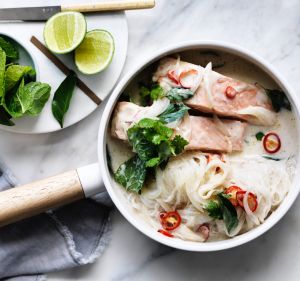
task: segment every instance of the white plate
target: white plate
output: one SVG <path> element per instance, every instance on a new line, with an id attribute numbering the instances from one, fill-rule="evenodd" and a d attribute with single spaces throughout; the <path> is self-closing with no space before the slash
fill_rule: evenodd
<path id="1" fill-rule="evenodd" d="M 27 50 L 32 56 L 36 64 L 37 78 L 42 82 L 50 84 L 52 88 L 50 98 L 39 117 L 23 117 L 14 121 L 16 125 L 12 127 L 0 126 L 0 128 L 11 132 L 32 134 L 45 133 L 61 130 L 59 125 L 52 115 L 51 108 L 51 102 L 54 92 L 66 76 L 39 50 L 29 41 L 32 35 L 36 36 L 43 43 L 43 32 L 44 22 L 39 23 L 29 22 L 21 22 L 19 23 L 1 23 L 0 28 L 0 32 L 7 34 L 19 41 Z M 73 54 L 62 55 L 58 56 L 68 67 L 76 71 L 78 75 L 102 100 L 109 95 L 120 75 L 125 62 L 128 42 L 128 30 L 126 17 L 124 12 L 116 13 L 87 15 L 87 30 L 97 29 L 106 29 L 113 35 L 115 42 L 115 52 L 112 62 L 109 67 L 99 74 L 89 76 L 81 74 L 77 71 L 73 59 Z M 65 117 L 64 124 L 64 128 L 72 125 L 80 121 L 94 111 L 98 106 L 80 90 L 76 88 L 68 111 Z"/>

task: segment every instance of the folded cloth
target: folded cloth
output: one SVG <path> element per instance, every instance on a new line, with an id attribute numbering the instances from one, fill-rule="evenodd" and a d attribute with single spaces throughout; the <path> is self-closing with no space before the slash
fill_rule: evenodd
<path id="1" fill-rule="evenodd" d="M 83 200 L 13 224 L 0 229 L 0 280 L 27 281 L 38 281 L 45 280 L 45 273 L 64 269 L 86 264 L 91 263 L 102 254 L 109 241 L 111 231 L 109 215 L 111 208 L 111 202 L 107 193 L 103 193 L 92 199 Z M 0 159 L 0 191 L 17 185 L 17 181 L 9 169 L 8 169 Z"/>

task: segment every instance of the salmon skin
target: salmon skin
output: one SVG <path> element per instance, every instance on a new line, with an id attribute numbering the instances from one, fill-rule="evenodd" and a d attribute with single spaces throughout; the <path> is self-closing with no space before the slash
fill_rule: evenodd
<path id="1" fill-rule="evenodd" d="M 271 102 L 263 88 L 228 77 L 213 71 L 210 63 L 204 68 L 200 66 L 172 58 L 165 58 L 160 61 L 157 71 L 153 74 L 153 81 L 159 83 L 166 92 L 175 87 L 183 87 L 180 82 L 183 75 L 185 84 L 189 82 L 188 86 L 189 90 L 195 94 L 190 98 L 184 101 L 186 105 L 196 110 L 206 113 L 211 113 L 220 116 L 232 117 L 237 119 L 246 121 L 252 124 L 270 126 L 276 122 L 276 115 L 272 107 Z M 194 74 L 198 71 L 198 76 Z M 190 79 L 187 78 L 190 73 Z M 176 83 L 176 76 L 178 80 Z"/>

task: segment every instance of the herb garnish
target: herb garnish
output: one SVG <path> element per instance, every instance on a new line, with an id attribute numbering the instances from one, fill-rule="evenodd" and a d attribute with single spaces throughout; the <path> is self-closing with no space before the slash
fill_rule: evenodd
<path id="1" fill-rule="evenodd" d="M 48 100 L 50 95 L 51 88 L 48 84 L 37 82 L 35 82 L 35 78 L 36 74 L 34 69 L 30 66 L 21 66 L 13 61 L 19 58 L 19 53 L 12 43 L 1 37 L 0 38 L 0 124 L 8 126 L 12 126 L 15 124 L 9 119 L 14 118 L 18 118 L 27 115 L 35 116 L 39 114 Z"/>
<path id="2" fill-rule="evenodd" d="M 275 111 L 276 112 L 278 112 L 282 109 L 280 108 L 284 108 L 290 111 L 291 109 L 291 105 L 288 99 L 285 94 L 282 90 L 275 89 L 273 90 L 269 89 L 265 89 L 266 92 L 271 101 L 273 107 Z"/>
<path id="3" fill-rule="evenodd" d="M 71 71 L 69 74 L 63 81 L 57 89 L 54 95 L 52 102 L 52 113 L 55 118 L 58 122 L 60 125 L 62 129 L 63 127 L 63 123 L 64 117 L 68 110 L 73 94 L 76 82 L 77 77 L 75 73 L 76 72 Z"/>
<path id="4" fill-rule="evenodd" d="M 259 133 L 255 133 L 257 134 L 255 135 L 257 140 L 260 141 L 262 140 L 265 134 L 262 132 L 257 132 Z"/>
<path id="5" fill-rule="evenodd" d="M 150 104 L 150 102 L 161 98 L 164 97 L 164 91 L 162 87 L 157 84 L 153 84 L 149 87 L 144 86 L 146 85 L 141 85 L 139 89 L 139 94 L 141 98 L 141 104 L 142 106 L 146 106 Z"/>
<path id="6" fill-rule="evenodd" d="M 209 201 L 205 209 L 212 218 L 217 219 L 223 219 L 225 225 L 228 232 L 229 233 L 237 226 L 238 222 L 237 213 L 235 208 L 225 194 L 221 193 L 220 192 L 217 196 L 217 201 L 212 201 L 214 200 Z"/>
<path id="7" fill-rule="evenodd" d="M 182 119 L 185 114 L 190 108 L 185 105 L 182 103 L 177 103 L 175 104 L 170 104 L 166 110 L 161 114 L 158 117 L 161 122 L 165 123 L 169 123 Z"/>
<path id="8" fill-rule="evenodd" d="M 147 173 L 151 171 L 150 169 L 159 166 L 162 168 L 166 165 L 170 157 L 180 154 L 188 143 L 185 139 L 178 135 L 172 139 L 173 130 L 167 127 L 160 121 L 147 118 L 141 120 L 127 131 L 129 142 L 133 146 L 133 151 L 137 153 L 137 155 L 121 165 L 115 174 L 115 180 L 127 189 L 134 191 L 140 190 L 142 187 Z M 134 168 L 138 165 L 140 166 L 137 172 Z M 140 178 L 139 174 L 144 175 Z"/>
<path id="9" fill-rule="evenodd" d="M 19 55 L 17 50 L 10 42 L 6 40 L 2 37 L 0 37 L 0 46 L 6 54 L 6 57 L 12 60 L 15 60 L 19 58 Z"/>
<path id="10" fill-rule="evenodd" d="M 146 169 L 145 162 L 138 157 L 138 155 L 135 155 L 135 156 L 131 158 L 122 164 L 118 169 L 115 174 L 115 180 L 120 184 L 127 190 L 138 192 L 142 189 L 145 180 L 146 174 Z"/>
<path id="11" fill-rule="evenodd" d="M 281 161 L 282 159 L 281 158 L 277 158 L 265 155 L 262 155 L 263 158 L 270 160 L 277 161 Z"/>
<path id="12" fill-rule="evenodd" d="M 167 92 L 167 98 L 171 100 L 171 101 L 180 102 L 193 96 L 194 94 L 191 90 L 182 88 L 172 88 L 171 90 Z"/>

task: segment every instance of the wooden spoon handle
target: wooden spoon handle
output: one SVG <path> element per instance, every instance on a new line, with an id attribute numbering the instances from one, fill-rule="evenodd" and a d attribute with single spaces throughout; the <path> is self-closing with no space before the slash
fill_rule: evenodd
<path id="1" fill-rule="evenodd" d="M 74 170 L 59 175 L 38 181 L 22 186 L 9 189 L 0 193 L 0 227 L 22 219 L 27 218 L 53 208 L 70 203 L 85 197 L 79 177 L 76 170 Z"/>
<path id="2" fill-rule="evenodd" d="M 122 1 L 107 1 L 95 3 L 79 4 L 69 4 L 61 5 L 61 11 L 67 11 L 88 12 L 92 12 L 113 11 L 125 10 L 140 9 L 146 9 L 153 8 L 155 5 L 155 0 L 124 0 Z"/>

